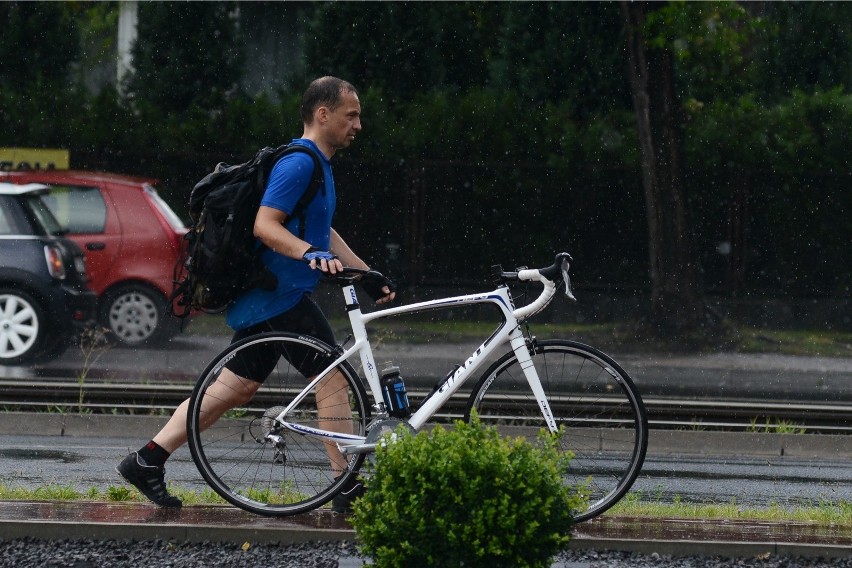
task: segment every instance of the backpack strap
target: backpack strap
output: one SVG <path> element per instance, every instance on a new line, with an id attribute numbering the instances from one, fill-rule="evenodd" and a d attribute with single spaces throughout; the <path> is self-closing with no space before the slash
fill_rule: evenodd
<path id="1" fill-rule="evenodd" d="M 290 216 L 298 219 L 299 226 L 298 235 L 300 239 L 304 240 L 305 234 L 305 227 L 306 209 L 313 200 L 321 187 L 324 196 L 326 193 L 324 182 L 324 176 L 321 164 L 319 158 L 313 150 L 305 146 L 301 145 L 291 144 L 283 151 L 276 162 L 285 155 L 294 152 L 301 152 L 309 155 L 313 158 L 314 165 L 312 176 L 305 191 L 299 200 Z"/>

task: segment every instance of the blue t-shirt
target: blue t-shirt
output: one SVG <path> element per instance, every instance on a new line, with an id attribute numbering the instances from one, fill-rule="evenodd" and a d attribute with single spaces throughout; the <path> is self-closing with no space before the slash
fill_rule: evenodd
<path id="1" fill-rule="evenodd" d="M 268 291 L 255 288 L 238 297 L 228 310 L 226 323 L 237 331 L 266 320 L 290 309 L 298 303 L 304 294 L 313 292 L 322 274 L 319 270 L 312 270 L 304 261 L 288 258 L 267 248 L 262 254 L 262 261 L 278 279 L 276 290 Z M 294 234 L 299 234 L 299 219 L 291 216 L 296 204 L 307 189 L 313 174 L 313 160 L 310 155 L 300 152 L 295 152 L 285 156 L 276 163 L 271 172 L 261 205 L 277 209 L 289 214 L 284 226 Z M 311 140 L 297 139 L 291 143 L 309 147 L 319 156 L 325 183 L 305 210 L 305 225 L 304 240 L 319 249 L 329 250 L 331 229 L 336 201 L 334 182 L 330 162 Z"/>

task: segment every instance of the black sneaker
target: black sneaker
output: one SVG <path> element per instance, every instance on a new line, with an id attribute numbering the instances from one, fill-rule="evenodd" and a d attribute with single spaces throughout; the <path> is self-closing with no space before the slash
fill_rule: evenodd
<path id="1" fill-rule="evenodd" d="M 332 512 L 341 513 L 345 514 L 352 513 L 352 505 L 356 499 L 364 495 L 365 491 L 364 485 L 355 477 L 349 481 L 342 491 L 336 495 L 332 500 Z"/>
<path id="2" fill-rule="evenodd" d="M 116 467 L 116 471 L 128 482 L 135 487 L 146 497 L 158 506 L 168 508 L 179 508 L 183 505 L 180 499 L 168 493 L 164 480 L 165 468 L 156 466 L 150 466 L 141 462 L 138 456 L 138 452 L 132 452 Z"/>

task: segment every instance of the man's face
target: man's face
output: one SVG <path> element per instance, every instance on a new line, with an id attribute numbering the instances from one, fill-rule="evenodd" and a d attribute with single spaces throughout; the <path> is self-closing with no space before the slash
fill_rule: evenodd
<path id="1" fill-rule="evenodd" d="M 356 93 L 351 92 L 343 93 L 341 104 L 333 111 L 329 111 L 326 132 L 328 142 L 334 149 L 340 149 L 348 147 L 354 140 L 356 135 L 361 129 L 360 114 L 361 116 L 361 108 L 359 100 Z"/>

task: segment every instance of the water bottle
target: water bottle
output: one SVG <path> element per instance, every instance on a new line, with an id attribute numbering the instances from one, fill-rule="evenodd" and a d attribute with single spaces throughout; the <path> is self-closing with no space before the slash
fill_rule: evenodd
<path id="1" fill-rule="evenodd" d="M 383 396 L 389 415 L 398 418 L 407 418 L 410 414 L 410 407 L 405 386 L 398 367 L 390 365 L 382 371 L 380 380 Z"/>

